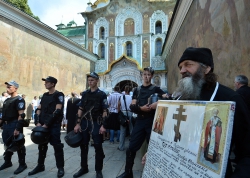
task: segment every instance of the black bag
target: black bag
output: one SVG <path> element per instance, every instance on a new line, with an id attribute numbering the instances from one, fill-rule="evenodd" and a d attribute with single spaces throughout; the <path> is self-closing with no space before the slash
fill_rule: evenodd
<path id="1" fill-rule="evenodd" d="M 120 115 L 118 115 L 120 124 L 121 125 L 124 127 L 126 127 L 128 124 L 128 117 L 124 115 L 125 114 L 121 111 L 120 110 L 118 114 Z"/>
<path id="2" fill-rule="evenodd" d="M 118 130 L 120 130 L 120 122 L 118 116 L 119 116 L 118 113 L 110 113 L 108 117 L 106 118 L 105 123 L 105 129 Z"/>
<path id="3" fill-rule="evenodd" d="M 128 125 L 129 121 L 128 113 L 126 104 L 125 95 L 123 95 L 124 105 L 125 103 L 126 112 L 127 116 L 126 117 L 122 111 L 119 111 L 119 117 L 120 125 L 123 125 L 121 126 L 126 127 Z"/>

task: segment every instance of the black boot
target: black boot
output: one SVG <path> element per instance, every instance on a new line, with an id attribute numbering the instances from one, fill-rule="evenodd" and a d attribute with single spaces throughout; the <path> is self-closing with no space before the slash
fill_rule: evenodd
<path id="1" fill-rule="evenodd" d="M 12 162 L 4 162 L 4 164 L 0 167 L 0 171 L 7 168 L 12 166 Z"/>
<path id="2" fill-rule="evenodd" d="M 28 173 L 28 175 L 32 175 L 36 174 L 45 170 L 45 166 L 40 164 L 38 164 L 32 171 Z"/>
<path id="3" fill-rule="evenodd" d="M 103 168 L 103 160 L 105 157 L 102 146 L 102 144 L 94 144 L 95 152 L 96 153 L 95 156 L 95 171 L 101 171 Z"/>
<path id="4" fill-rule="evenodd" d="M 56 161 L 56 165 L 58 169 L 58 172 L 57 177 L 63 177 L 64 175 L 64 155 L 63 148 L 64 146 L 61 142 L 60 144 L 54 145 L 53 144 L 54 149 L 54 153 Z"/>
<path id="5" fill-rule="evenodd" d="M 17 170 L 14 171 L 14 174 L 18 174 L 24 171 L 27 167 L 26 163 L 25 162 L 26 149 L 24 145 L 20 150 L 17 151 L 18 156 L 19 160 L 19 168 L 18 166 Z"/>
<path id="6" fill-rule="evenodd" d="M 133 173 L 132 172 L 130 173 L 124 172 L 124 173 L 117 177 L 115 178 L 133 178 Z"/>
<path id="7" fill-rule="evenodd" d="M 0 171 L 7 168 L 12 166 L 11 158 L 13 154 L 13 152 L 5 151 L 4 156 L 4 160 L 5 160 L 4 164 L 0 167 Z"/>
<path id="8" fill-rule="evenodd" d="M 102 171 L 96 171 L 96 178 L 103 178 L 103 176 Z"/>
<path id="9" fill-rule="evenodd" d="M 73 175 L 74 178 L 80 177 L 80 176 L 89 172 L 88 167 L 88 163 L 87 165 L 88 159 L 88 149 L 89 149 L 88 145 L 87 145 L 83 144 L 85 145 L 80 145 L 81 153 L 81 168 L 78 172 Z"/>
<path id="10" fill-rule="evenodd" d="M 27 174 L 29 175 L 33 175 L 37 173 L 41 172 L 45 170 L 44 162 L 45 160 L 48 147 L 47 144 L 42 144 L 38 145 L 39 154 L 38 157 L 38 164 L 32 171 Z"/>
<path id="11" fill-rule="evenodd" d="M 74 178 L 76 178 L 82 176 L 84 174 L 88 173 L 89 171 L 90 170 L 86 169 L 81 168 L 78 172 L 73 175 Z"/>
<path id="12" fill-rule="evenodd" d="M 132 169 L 134 162 L 134 158 L 135 160 L 136 153 L 131 151 L 128 149 L 127 148 L 126 155 L 126 159 L 125 172 L 116 178 L 133 178 L 133 173 Z"/>
<path id="13" fill-rule="evenodd" d="M 18 174 L 24 171 L 27 167 L 26 163 L 24 164 L 19 164 L 19 166 L 14 172 L 14 174 Z"/>
<path id="14" fill-rule="evenodd" d="M 38 147 L 39 152 L 38 159 L 38 164 L 40 165 L 44 165 L 45 160 L 47 151 L 48 149 L 48 145 L 46 144 L 40 144 Z"/>
<path id="15" fill-rule="evenodd" d="M 64 168 L 58 168 L 57 178 L 58 177 L 63 177 L 64 175 Z"/>
<path id="16" fill-rule="evenodd" d="M 81 153 L 81 168 L 85 169 L 83 170 L 88 170 L 88 153 L 89 147 L 87 143 L 87 145 L 83 144 L 84 145 L 80 145 Z"/>

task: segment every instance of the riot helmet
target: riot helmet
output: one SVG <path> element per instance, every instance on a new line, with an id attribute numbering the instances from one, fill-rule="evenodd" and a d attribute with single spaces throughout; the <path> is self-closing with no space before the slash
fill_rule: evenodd
<path id="1" fill-rule="evenodd" d="M 75 148 L 80 146 L 82 142 L 83 138 L 82 134 L 79 132 L 75 133 L 74 130 L 70 132 L 66 135 L 64 139 L 65 139 L 65 141 L 70 147 Z"/>
<path id="2" fill-rule="evenodd" d="M 33 131 L 31 135 L 31 139 L 33 142 L 33 143 L 37 144 L 41 144 L 48 143 L 49 141 L 49 131 L 48 129 L 41 126 L 38 126 L 32 129 L 32 131 Z"/>
<path id="3" fill-rule="evenodd" d="M 8 138 L 5 144 L 5 146 L 4 146 L 6 151 L 15 152 L 19 150 L 24 146 L 25 142 L 24 136 L 23 133 L 20 133 L 16 136 L 13 135 Z"/>

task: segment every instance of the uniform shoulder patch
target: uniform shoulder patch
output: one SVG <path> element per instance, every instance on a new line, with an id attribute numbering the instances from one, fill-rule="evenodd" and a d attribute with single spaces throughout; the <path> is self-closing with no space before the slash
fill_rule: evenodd
<path id="1" fill-rule="evenodd" d="M 64 97 L 63 96 L 59 96 L 58 98 L 60 102 L 63 102 Z"/>
<path id="2" fill-rule="evenodd" d="M 19 109 L 23 109 L 24 105 L 24 102 L 20 102 L 19 104 L 18 102 L 18 107 Z"/>

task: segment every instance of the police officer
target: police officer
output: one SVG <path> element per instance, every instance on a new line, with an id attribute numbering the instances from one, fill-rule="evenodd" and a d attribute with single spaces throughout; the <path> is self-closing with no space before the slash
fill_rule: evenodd
<path id="1" fill-rule="evenodd" d="M 91 72 L 87 77 L 88 81 L 89 89 L 83 92 L 81 100 L 79 104 L 79 109 L 77 115 L 77 121 L 76 125 L 74 129 L 75 132 L 81 132 L 83 136 L 83 142 L 80 147 L 81 151 L 81 169 L 76 173 L 75 173 L 73 177 L 79 177 L 84 174 L 88 173 L 88 162 L 87 164 L 88 156 L 88 144 L 90 140 L 90 133 L 92 134 L 92 138 L 94 142 L 95 153 L 95 169 L 97 178 L 101 178 L 103 177 L 102 173 L 104 154 L 102 145 L 103 141 L 103 135 L 106 130 L 101 122 L 103 117 L 104 119 L 107 115 L 107 109 L 108 107 L 107 102 L 107 98 L 106 94 L 97 87 L 98 81 L 99 81 L 99 77 L 95 72 Z M 82 118 L 83 114 L 89 111 L 93 106 L 93 109 L 86 116 Z"/>
<path id="2" fill-rule="evenodd" d="M 25 115 L 24 113 L 25 107 L 25 102 L 19 95 L 18 97 L 17 91 L 19 87 L 18 83 L 14 81 L 9 81 L 11 82 L 5 82 L 5 83 L 7 87 L 7 93 L 11 96 L 5 100 L 3 104 L 2 117 L 0 121 L 0 124 L 3 123 L 3 130 L 2 135 L 3 141 L 6 145 L 6 142 L 10 137 L 14 135 L 15 136 L 19 135 L 19 133 L 23 133 L 23 127 Z M 26 149 L 24 145 L 17 151 L 19 162 L 19 166 L 14 172 L 14 174 L 18 174 L 24 171 L 27 167 L 26 163 L 25 162 Z M 7 168 L 12 166 L 11 158 L 13 154 L 14 153 L 7 150 L 4 153 L 4 160 L 5 160 L 4 164 L 0 167 L 0 171 Z"/>
<path id="3" fill-rule="evenodd" d="M 46 77 L 48 78 L 42 78 L 43 81 L 45 81 L 45 88 L 49 91 L 45 93 L 44 93 L 42 98 L 40 104 L 37 109 L 34 117 L 36 126 L 41 126 L 45 128 L 48 128 L 50 134 L 49 143 L 53 146 L 55 155 L 56 163 L 58 170 L 57 176 L 59 177 L 63 177 L 64 175 L 64 159 L 63 144 L 61 143 L 60 134 L 61 123 L 63 116 L 64 99 L 64 95 L 63 93 L 56 90 L 55 87 L 57 83 L 57 79 L 51 76 Z M 45 167 L 44 162 L 45 160 L 48 147 L 48 143 L 38 144 L 39 155 L 38 153 L 38 164 L 32 171 L 27 174 L 29 175 L 33 175 L 39 172 L 45 171 Z"/>
<path id="4" fill-rule="evenodd" d="M 125 172 L 116 178 L 133 178 L 133 174 L 132 169 L 133 166 L 136 153 L 140 148 L 142 145 L 146 137 L 147 142 L 149 142 L 155 111 L 155 110 L 150 108 L 150 104 L 148 100 L 151 95 L 157 93 L 158 95 L 159 96 L 166 97 L 166 95 L 160 88 L 155 86 L 151 84 L 151 80 L 154 74 L 154 71 L 152 67 L 146 67 L 148 68 L 144 68 L 142 75 L 143 81 L 143 85 L 135 89 L 135 90 L 132 97 L 132 102 L 130 106 L 131 111 L 137 114 L 137 118 L 131 135 L 131 139 L 129 145 L 129 147 L 126 152 L 126 159 Z"/>

